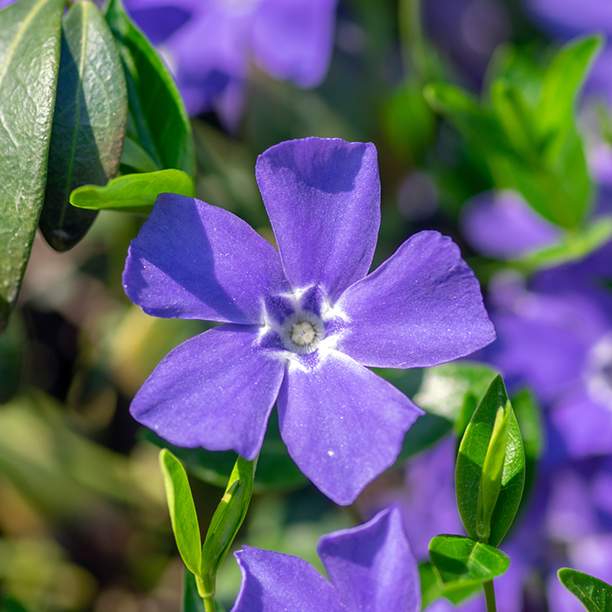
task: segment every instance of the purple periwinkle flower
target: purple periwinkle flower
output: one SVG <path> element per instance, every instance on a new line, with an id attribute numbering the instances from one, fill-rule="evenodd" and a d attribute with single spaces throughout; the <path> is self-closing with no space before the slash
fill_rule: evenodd
<path id="1" fill-rule="evenodd" d="M 351 504 L 365 485 L 396 461 L 405 433 L 422 412 L 405 396 L 367 367 L 406 368 L 431 366 L 470 354 L 494 340 L 494 331 L 485 310 L 477 280 L 450 239 L 431 231 L 413 235 L 384 263 L 369 275 L 380 222 L 380 190 L 376 151 L 372 144 L 348 143 L 338 139 L 311 138 L 280 143 L 264 152 L 256 163 L 256 176 L 278 246 L 278 251 L 238 217 L 224 210 L 184 196 L 162 194 L 129 251 L 122 282 L 128 296 L 152 316 L 206 320 L 224 323 L 178 346 L 160 363 L 131 402 L 132 416 L 175 445 L 234 451 L 250 460 L 258 455 L 273 406 L 277 402 L 281 435 L 292 458 L 308 478 L 337 504 Z"/>
<path id="2" fill-rule="evenodd" d="M 262 69 L 275 78 L 292 81 L 298 87 L 309 88 L 318 85 L 326 74 L 332 50 L 335 15 L 337 0 L 124 0 L 127 8 L 135 21 L 162 51 L 173 72 L 189 113 L 194 114 L 215 109 L 228 129 L 235 129 L 241 114 L 245 91 L 252 60 Z"/>
<path id="3" fill-rule="evenodd" d="M 420 611 L 421 595 L 417 566 L 403 528 L 399 510 L 394 506 L 381 512 L 365 524 L 323 536 L 319 542 L 318 552 L 329 577 L 329 582 L 309 564 L 301 559 L 275 552 L 246 547 L 235 554 L 242 573 L 242 585 L 232 612 L 280 612 L 288 610 L 299 610 L 303 612 L 416 612 Z"/>

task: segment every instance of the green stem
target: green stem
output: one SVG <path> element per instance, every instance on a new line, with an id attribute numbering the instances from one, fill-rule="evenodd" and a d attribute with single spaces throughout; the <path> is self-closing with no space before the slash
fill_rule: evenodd
<path id="1" fill-rule="evenodd" d="M 405 70 L 410 71 L 413 67 L 418 78 L 423 82 L 428 82 L 428 68 L 427 55 L 422 27 L 421 4 L 421 0 L 400 0 L 399 7 L 399 17 L 400 37 L 402 48 L 402 52 Z"/>
<path id="2" fill-rule="evenodd" d="M 493 582 L 492 580 L 484 583 L 483 584 L 486 602 L 487 612 L 496 612 L 496 602 Z"/>
<path id="3" fill-rule="evenodd" d="M 203 600 L 205 612 L 216 612 L 214 602 L 214 587 L 207 575 L 202 578 L 196 575 L 196 583 L 198 591 Z"/>

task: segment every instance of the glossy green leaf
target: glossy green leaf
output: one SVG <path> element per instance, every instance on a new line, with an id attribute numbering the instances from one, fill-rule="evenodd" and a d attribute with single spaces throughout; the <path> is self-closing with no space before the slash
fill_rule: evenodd
<path id="1" fill-rule="evenodd" d="M 481 588 L 480 583 L 454 588 L 452 582 L 449 588 L 445 587 L 441 582 L 437 575 L 437 571 L 433 569 L 432 562 L 427 562 L 419 564 L 419 575 L 421 587 L 422 604 L 420 609 L 425 609 L 435 600 L 443 597 L 456 605 L 460 603 L 466 599 Z"/>
<path id="2" fill-rule="evenodd" d="M 280 436 L 277 413 L 275 409 L 268 422 L 268 426 L 258 461 L 254 484 L 255 492 L 278 491 L 293 489 L 305 485 L 308 481 L 290 457 Z M 237 457 L 236 453 L 229 451 L 212 452 L 201 448 L 182 448 L 171 445 L 150 430 L 143 428 L 140 432 L 141 437 L 159 447 L 167 448 L 180 459 L 190 474 L 204 481 L 219 487 L 225 487 L 236 463 Z"/>
<path id="3" fill-rule="evenodd" d="M 565 587 L 568 590 L 578 598 L 589 612 L 608 612 L 612 611 L 612 586 L 590 575 L 568 568 L 563 568 L 558 571 L 558 577 L 560 581 Z"/>
<path id="4" fill-rule="evenodd" d="M 505 408 L 509 402 L 503 381 L 499 375 L 494 380 L 479 404 L 466 430 L 460 445 L 456 466 L 456 488 L 458 508 L 466 531 L 473 539 L 478 540 L 477 519 L 478 515 L 477 506 L 483 469 L 499 408 Z M 487 542 L 495 547 L 499 545 L 512 523 L 521 500 L 525 477 L 525 456 L 519 428 L 511 406 L 510 412 L 505 453 L 499 494 L 491 515 L 491 531 Z"/>
<path id="5" fill-rule="evenodd" d="M 492 546 L 481 543 L 465 537 L 454 535 L 440 535 L 433 538 L 429 545 L 430 558 L 435 572 L 440 582 L 446 589 L 455 588 L 463 588 L 467 586 L 484 583 L 502 575 L 509 567 L 510 559 L 506 554 Z"/>
<path id="6" fill-rule="evenodd" d="M 113 180 L 107 185 L 103 187 L 88 185 L 79 188 L 72 192 L 70 199 L 72 205 L 80 208 L 94 210 L 118 210 L 145 214 L 149 213 L 159 193 L 173 193 L 191 197 L 195 196 L 195 185 L 190 176 L 179 170 L 170 169 L 155 172 L 138 174 L 131 174 L 119 177 Z"/>
<path id="7" fill-rule="evenodd" d="M 173 79 L 162 61 L 146 38 L 132 22 L 124 9 L 121 0 L 110 0 L 106 12 L 106 19 L 118 43 L 124 66 L 127 85 L 132 130 L 128 129 L 128 136 L 142 148 L 159 169 L 178 169 L 194 177 L 195 165 L 191 127 L 182 99 Z"/>
<path id="8" fill-rule="evenodd" d="M 194 575 L 189 570 L 185 569 L 183 575 L 183 592 L 181 612 L 205 612 L 204 602 L 198 591 L 196 579 Z"/>
<path id="9" fill-rule="evenodd" d="M 61 24 L 65 0 L 21 0 L 0 11 L 0 153 L 0 332 L 7 326 L 9 314 L 16 300 L 30 254 L 43 203 L 47 169 L 47 163 L 60 54 Z"/>
<path id="10" fill-rule="evenodd" d="M 202 555 L 201 576 L 208 576 L 213 584 L 217 572 L 237 534 L 240 527 L 246 516 L 252 495 L 256 461 L 248 461 L 239 456 L 237 460 L 229 480 L 223 497 L 211 521 L 205 540 Z"/>
<path id="11" fill-rule="evenodd" d="M 188 570 L 194 574 L 199 576 L 202 557 L 200 531 L 194 502 L 186 473 L 180 461 L 166 449 L 161 449 L 159 456 L 160 465 L 163 474 L 167 500 L 174 534 L 178 550 Z"/>
<path id="12" fill-rule="evenodd" d="M 70 194 L 73 189 L 85 184 L 104 185 L 117 175 L 125 136 L 127 116 L 127 95 L 123 70 L 113 37 L 104 19 L 93 2 L 84 1 L 73 4 L 63 22 L 60 66 L 49 154 L 48 175 L 44 202 L 39 225 L 45 239 L 57 251 L 68 250 L 81 240 L 93 222 L 97 213 L 75 209 L 70 204 Z"/>
<path id="13" fill-rule="evenodd" d="M 501 487 L 501 481 L 506 449 L 509 420 L 512 411 L 509 400 L 505 405 L 498 408 L 483 465 L 477 502 L 477 511 L 476 530 L 480 541 L 487 542 L 489 538 L 491 529 L 491 520 Z"/>
<path id="14" fill-rule="evenodd" d="M 129 174 L 133 172 L 153 172 L 161 170 L 155 162 L 144 149 L 137 144 L 132 138 L 126 137 L 122 154 L 120 165 L 122 169 L 122 174 Z"/>

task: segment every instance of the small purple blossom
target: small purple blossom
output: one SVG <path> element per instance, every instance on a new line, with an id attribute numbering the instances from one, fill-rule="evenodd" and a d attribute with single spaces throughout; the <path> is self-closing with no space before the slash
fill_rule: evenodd
<path id="1" fill-rule="evenodd" d="M 358 612 L 365 610 L 372 612 L 416 612 L 420 611 L 421 595 L 417 566 L 403 528 L 399 510 L 395 506 L 381 512 L 368 522 L 357 527 L 336 532 L 322 537 L 318 546 L 318 552 L 329 577 L 329 582 L 305 561 L 289 555 L 247 547 L 235 554 L 242 573 L 242 585 L 232 612 L 279 612 L 289 610 L 299 610 L 303 612 Z"/>
<path id="2" fill-rule="evenodd" d="M 150 217 L 130 247 L 122 282 L 128 296 L 152 316 L 206 320 L 224 323 L 178 346 L 159 364 L 132 401 L 131 412 L 135 419 L 175 445 L 234 451 L 250 460 L 258 455 L 273 406 L 277 402 L 281 435 L 299 469 L 324 493 L 338 504 L 351 504 L 365 485 L 396 461 L 405 433 L 422 412 L 405 396 L 367 367 L 406 368 L 431 366 L 470 354 L 494 340 L 494 331 L 485 310 L 477 280 L 450 239 L 432 231 L 417 233 L 401 245 L 395 254 L 369 275 L 380 222 L 380 190 L 376 151 L 372 144 L 348 143 L 338 139 L 309 138 L 279 144 L 263 153 L 257 161 L 256 176 L 278 246 L 278 251 L 239 218 L 224 210 L 184 196 L 164 194 L 159 197 Z"/>
<path id="3" fill-rule="evenodd" d="M 160 49 L 173 72 L 189 113 L 193 115 L 215 109 L 228 129 L 235 129 L 240 118 L 251 61 L 255 61 L 260 68 L 275 78 L 292 81 L 298 87 L 309 88 L 318 85 L 326 74 L 331 54 L 337 0 L 125 0 L 126 7 L 135 21 Z"/>

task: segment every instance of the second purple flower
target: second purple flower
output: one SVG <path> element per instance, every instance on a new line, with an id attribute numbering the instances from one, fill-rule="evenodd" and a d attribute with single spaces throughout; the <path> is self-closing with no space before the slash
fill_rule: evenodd
<path id="1" fill-rule="evenodd" d="M 165 194 L 159 197 L 152 213 L 130 248 L 122 281 L 127 295 L 150 315 L 169 318 L 199 319 L 224 323 L 178 346 L 159 364 L 132 401 L 131 412 L 135 419 L 175 445 L 213 450 L 233 450 L 249 460 L 258 455 L 273 406 L 277 403 L 282 437 L 299 469 L 324 493 L 339 505 L 351 504 L 364 487 L 397 459 L 405 433 L 422 411 L 393 386 L 370 371 L 368 367 L 399 368 L 429 367 L 467 355 L 490 343 L 496 335 L 485 311 L 478 282 L 451 240 L 433 231 L 417 233 L 401 245 L 394 255 L 369 275 L 380 223 L 380 187 L 375 146 L 347 141 L 310 138 L 282 143 L 265 151 L 256 162 L 256 176 L 277 243 L 278 251 L 238 217 L 224 210 L 184 196 Z"/>

